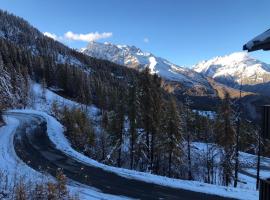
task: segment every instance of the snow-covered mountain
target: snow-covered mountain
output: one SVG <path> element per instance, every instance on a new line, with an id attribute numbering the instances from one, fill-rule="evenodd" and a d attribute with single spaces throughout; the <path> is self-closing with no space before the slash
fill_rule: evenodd
<path id="1" fill-rule="evenodd" d="M 92 57 L 111 61 L 112 62 L 132 68 L 136 69 L 141 70 L 149 66 L 150 71 L 152 74 L 156 73 L 163 78 L 167 80 L 179 82 L 184 83 L 187 85 L 194 86 L 202 85 L 207 86 L 208 84 L 207 80 L 203 76 L 196 72 L 190 69 L 178 66 L 172 63 L 165 59 L 156 56 L 151 53 L 144 52 L 140 49 L 134 46 L 122 45 L 115 45 L 110 43 L 106 43 L 90 42 L 86 48 L 81 49 L 81 53 L 82 52 Z"/>
<path id="2" fill-rule="evenodd" d="M 264 84 L 270 81 L 270 65 L 269 65 L 251 57 L 248 53 L 244 52 L 238 52 L 226 56 L 220 57 L 216 57 L 207 61 L 203 61 L 192 67 L 197 72 L 209 77 L 213 78 L 218 81 L 231 86 L 236 86 L 241 84 L 241 78 L 244 85 L 251 85 Z"/>

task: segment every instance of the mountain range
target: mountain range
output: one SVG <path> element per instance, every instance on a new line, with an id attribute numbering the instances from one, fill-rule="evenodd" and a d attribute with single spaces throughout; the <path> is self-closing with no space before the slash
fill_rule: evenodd
<path id="1" fill-rule="evenodd" d="M 270 83 L 270 65 L 260 61 L 252 57 L 246 52 L 238 52 L 226 56 L 220 57 L 216 57 L 207 61 L 203 61 L 193 66 L 194 71 L 198 72 L 205 76 L 210 77 L 214 79 L 219 82 L 231 87 L 238 88 L 242 85 L 242 89 L 246 91 L 258 93 L 265 95 L 269 95 Z"/>
<path id="2" fill-rule="evenodd" d="M 237 52 L 229 55 L 216 57 L 212 59 L 195 64 L 191 69 L 183 66 L 179 66 L 163 58 L 156 56 L 151 53 L 145 52 L 135 46 L 121 45 L 116 45 L 109 43 L 90 42 L 87 47 L 80 50 L 82 52 L 92 57 L 106 60 L 135 69 L 141 70 L 147 67 L 149 67 L 151 73 L 156 73 L 166 80 L 180 82 L 185 85 L 195 87 L 200 87 L 209 88 L 209 82 L 206 78 L 211 78 L 220 83 L 232 88 L 239 89 L 242 82 L 242 88 L 246 91 L 268 95 L 269 88 L 267 87 L 270 81 L 270 65 L 260 61 L 252 57 L 246 52 Z"/>
<path id="3" fill-rule="evenodd" d="M 109 43 L 105 42 L 107 43 L 90 42 L 86 48 L 81 49 L 81 53 L 82 52 L 92 57 L 110 61 L 118 64 L 139 70 L 149 67 L 150 71 L 152 74 L 156 73 L 163 78 L 167 80 L 172 81 L 180 82 L 188 86 L 195 86 L 202 85 L 207 86 L 207 81 L 204 76 L 202 76 L 198 73 L 190 69 L 176 65 L 163 58 L 155 56 L 151 53 L 145 52 L 138 48 L 134 46 L 122 45 L 116 45 Z"/>
<path id="4" fill-rule="evenodd" d="M 192 99 L 195 108 L 202 109 L 212 109 L 217 106 L 218 99 L 224 97 L 225 92 L 228 92 L 232 98 L 238 98 L 240 86 L 242 82 L 243 97 L 242 102 L 248 109 L 247 114 L 253 118 L 258 117 L 258 113 L 257 106 L 269 101 L 269 97 L 268 99 L 270 88 L 270 65 L 260 61 L 252 57 L 246 52 L 237 52 L 229 55 L 216 57 L 209 60 L 200 62 L 190 68 L 174 64 L 166 59 L 162 58 L 151 53 L 142 51 L 141 49 L 134 46 L 124 45 L 118 45 L 107 43 L 90 42 L 86 48 L 82 48 L 80 52 L 92 57 L 110 61 L 133 69 L 141 70 L 148 67 L 153 75 L 155 72 L 165 80 L 165 84 L 169 83 L 168 91 L 174 93 L 178 98 L 183 99 L 187 95 Z"/>

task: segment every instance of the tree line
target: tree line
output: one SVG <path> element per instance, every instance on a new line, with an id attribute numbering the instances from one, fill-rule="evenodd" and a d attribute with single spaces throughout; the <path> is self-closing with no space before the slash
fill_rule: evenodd
<path id="1" fill-rule="evenodd" d="M 234 173 L 236 154 L 235 146 L 236 144 L 236 117 L 235 104 L 227 93 L 218 108 L 215 116 L 203 116 L 190 108 L 192 103 L 187 97 L 184 101 L 179 101 L 172 95 L 164 93 L 162 86 L 163 82 L 161 78 L 156 75 L 151 75 L 146 67 L 144 71 L 140 72 L 139 78 L 129 84 L 126 90 L 115 90 L 116 94 L 112 95 L 116 99 L 106 106 L 106 101 L 99 104 L 101 118 L 98 133 L 94 130 L 94 123 L 84 106 L 81 108 L 61 108 L 54 104 L 52 111 L 56 116 L 66 126 L 66 135 L 70 140 L 73 146 L 78 150 L 89 156 L 106 164 L 171 177 L 192 180 L 198 180 L 214 184 L 229 185 L 235 180 Z M 248 123 L 242 123 L 241 128 L 241 135 L 239 145 L 241 150 L 249 149 L 256 144 L 256 135 L 249 135 L 252 125 Z M 202 142 L 206 145 L 204 153 L 196 154 L 196 147 L 193 142 Z M 106 93 L 106 98 L 111 99 L 110 93 Z"/>

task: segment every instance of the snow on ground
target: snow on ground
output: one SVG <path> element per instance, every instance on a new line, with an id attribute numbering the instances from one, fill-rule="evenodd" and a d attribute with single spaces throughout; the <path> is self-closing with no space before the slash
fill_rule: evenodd
<path id="1" fill-rule="evenodd" d="M 257 168 L 256 170 L 257 164 L 257 156 L 243 152 L 239 152 L 239 161 L 242 168 L 241 170 L 256 177 L 257 173 Z M 240 183 L 237 185 L 241 188 L 252 190 L 256 190 L 256 178 L 242 174 L 240 171 L 239 176 Z M 261 165 L 260 178 L 264 179 L 265 178 L 269 178 L 270 176 L 270 158 L 265 157 L 261 157 Z M 207 146 L 205 143 L 197 142 L 193 142 L 194 152 L 192 153 L 196 154 L 201 155 L 205 154 L 207 150 Z M 219 155 L 221 150 L 217 147 L 215 147 L 215 153 L 217 156 L 216 155 L 215 159 L 219 159 Z M 209 144 L 210 146 L 214 144 Z"/>
<path id="2" fill-rule="evenodd" d="M 49 113 L 52 105 L 55 101 L 57 104 L 57 105 L 63 107 L 63 106 L 74 107 L 79 107 L 82 105 L 74 101 L 64 98 L 53 92 L 47 89 L 45 89 L 45 100 L 42 94 L 42 88 L 40 84 L 34 83 L 32 84 L 33 98 L 33 105 L 30 106 L 31 109 L 42 111 Z M 88 111 L 90 116 L 96 116 L 99 111 L 99 109 L 94 106 L 88 106 Z"/>
<path id="3" fill-rule="evenodd" d="M 168 186 L 204 192 L 214 192 L 214 194 L 222 194 L 225 196 L 229 195 L 230 188 L 206 184 L 199 182 L 193 181 L 193 182 L 174 179 L 168 178 L 126 169 L 121 169 L 105 165 L 98 162 L 87 157 L 72 149 L 68 141 L 65 137 L 63 133 L 63 127 L 55 119 L 44 113 L 41 113 L 37 112 L 42 115 L 46 115 L 46 119 L 53 123 L 48 127 L 50 127 L 49 136 L 52 141 L 56 143 L 57 148 L 76 158 L 85 163 L 95 166 L 100 167 L 106 170 L 114 172 L 122 176 L 129 178 L 146 181 L 146 182 L 155 183 Z M 35 98 L 34 109 L 44 111 L 48 113 L 50 109 L 53 102 L 56 101 L 58 105 L 63 106 L 65 105 L 70 107 L 75 106 L 82 106 L 76 102 L 66 99 L 49 90 L 45 91 L 46 101 L 42 98 L 42 90 L 40 84 L 33 84 L 33 90 Z M 244 182 L 239 184 L 239 187 L 248 190 L 244 193 L 246 193 L 253 199 L 259 195 L 255 190 L 255 186 L 256 180 L 240 173 L 241 182 L 242 181 Z M 96 120 L 99 114 L 99 109 L 94 106 L 89 106 L 88 109 L 90 118 Z M 252 155 L 244 153 L 241 153 L 241 158 L 246 161 L 251 159 L 253 165 L 257 158 Z M 195 146 L 201 151 L 206 145 L 202 143 L 194 143 Z M 199 114 L 211 116 L 214 114 L 212 113 L 207 113 L 203 112 Z M 233 192 L 236 196 L 231 197 L 237 197 L 237 189 Z M 245 195 L 244 199 L 248 199 Z M 211 188 L 207 190 L 205 188 Z"/>
<path id="4" fill-rule="evenodd" d="M 266 179 L 270 177 L 270 171 L 268 170 L 260 170 L 260 177 L 264 179 Z M 256 175 L 257 171 L 256 169 L 252 168 L 247 168 L 249 169 L 245 169 L 245 171 L 251 174 Z"/>
<path id="5" fill-rule="evenodd" d="M 241 163 L 245 163 L 246 165 L 246 166 L 243 170 L 255 176 L 257 175 L 257 156 L 255 155 L 249 154 L 244 152 L 240 152 L 240 158 L 239 156 L 240 162 Z M 261 167 L 260 174 L 260 178 L 265 179 L 270 177 L 270 158 L 265 157 L 261 157 L 260 165 Z"/>
<path id="6" fill-rule="evenodd" d="M 129 200 L 130 198 L 119 196 L 112 195 L 104 193 L 102 193 L 98 190 L 96 188 L 90 187 L 80 184 L 77 184 L 73 185 L 69 185 L 68 187 L 70 192 L 77 194 L 75 193 L 79 193 L 79 198 L 82 200 L 96 200 L 94 199 L 101 200 Z"/>
<path id="7" fill-rule="evenodd" d="M 196 109 L 192 110 L 195 114 L 196 112 L 201 116 L 208 117 L 210 119 L 214 119 L 216 115 L 216 112 L 212 111 L 197 110 Z"/>
<path id="8" fill-rule="evenodd" d="M 53 103 L 57 103 L 57 106 L 62 107 L 66 106 L 70 108 L 73 107 L 80 108 L 83 106 L 84 110 L 86 107 L 88 115 L 93 123 L 93 127 L 95 131 L 95 133 L 99 133 L 100 131 L 99 122 L 101 117 L 100 114 L 100 109 L 92 105 L 91 106 L 87 106 L 83 105 L 71 100 L 64 98 L 61 96 L 46 88 L 44 94 L 42 94 L 42 88 L 40 84 L 36 83 L 32 83 L 32 87 L 33 97 L 32 104 L 27 108 L 31 109 L 45 112 L 49 114 L 52 114 L 51 110 Z"/>
<path id="9" fill-rule="evenodd" d="M 16 129 L 20 124 L 19 120 L 11 115 L 6 115 L 4 118 L 6 125 L 0 128 L 0 142 L 1 140 L 0 149 L 0 172 L 8 175 L 8 187 L 12 188 L 15 183 L 22 177 L 25 182 L 39 183 L 43 183 L 49 181 L 55 181 L 55 179 L 47 174 L 44 175 L 36 171 L 31 168 L 21 160 L 17 156 L 13 146 L 13 140 Z M 103 193 L 94 188 L 72 182 L 71 181 L 72 185 L 68 185 L 68 189 L 73 193 L 79 193 L 80 199 L 94 199 L 115 200 L 128 199 L 124 197 L 120 197 Z M 37 112 L 42 116 L 46 114 Z M 55 129 L 52 128 L 53 129 L 49 129 L 49 133 L 50 132 Z M 24 113 L 24 111 L 18 110 L 20 112 Z M 3 189 L 2 186 L 0 185 L 0 189 Z M 50 119 L 54 119 L 51 116 Z M 53 122 L 56 122 L 55 118 Z"/>
<path id="10" fill-rule="evenodd" d="M 175 188 L 179 188 L 194 191 L 212 194 L 241 199 L 250 200 L 258 199 L 258 193 L 255 189 L 255 183 L 254 179 L 240 173 L 240 178 L 246 184 L 240 184 L 242 188 L 237 188 L 218 186 L 204 183 L 196 181 L 188 181 L 176 179 L 173 179 L 161 176 L 120 168 L 105 165 L 85 156 L 78 152 L 73 149 L 63 133 L 63 128 L 61 124 L 55 119 L 49 115 L 44 112 L 50 113 L 50 109 L 53 102 L 57 102 L 58 105 L 63 106 L 65 105 L 70 107 L 77 106 L 81 106 L 81 105 L 73 101 L 64 98 L 49 90 L 45 91 L 46 101 L 42 97 L 42 90 L 40 85 L 34 83 L 33 86 L 34 99 L 33 110 L 13 110 L 13 111 L 25 113 L 36 114 L 43 116 L 47 121 L 48 129 L 48 133 L 49 137 L 53 143 L 55 143 L 56 147 L 64 152 L 68 155 L 86 164 L 97 167 L 101 168 L 108 171 L 113 172 L 121 176 L 131 179 L 141 180 L 147 182 Z M 94 106 L 88 106 L 89 116 L 96 119 L 100 110 Z M 93 196 L 93 193 L 99 193 L 95 195 L 101 194 L 93 189 L 87 189 L 82 187 L 80 193 L 85 194 L 91 193 Z M 244 154 L 243 159 L 250 159 L 250 154 Z M 195 144 L 199 149 L 204 147 L 198 143 L 199 144 Z M 105 197 L 103 193 L 102 195 L 103 199 Z"/>
<path id="11" fill-rule="evenodd" d="M 256 179 L 246 175 L 239 173 L 239 177 L 238 177 L 241 182 L 238 183 L 238 187 L 245 189 L 256 191 Z"/>
<path id="12" fill-rule="evenodd" d="M 2 127 L 0 127 L 0 142 L 1 140 L 0 149 L 0 171 L 5 174 L 7 174 L 8 182 L 11 188 L 15 182 L 18 181 L 18 178 L 22 178 L 26 181 L 35 182 L 43 181 L 47 179 L 47 178 L 26 165 L 25 163 L 18 158 L 15 152 L 13 145 L 13 140 L 16 129 L 19 126 L 20 122 L 16 119 L 10 116 L 4 116 L 4 119 L 6 123 L 6 125 Z"/>
<path id="13" fill-rule="evenodd" d="M 115 173 L 119 175 L 130 179 L 134 179 L 157 184 L 170 187 L 189 190 L 193 191 L 206 193 L 228 197 L 247 200 L 251 200 L 258 199 L 258 192 L 245 189 L 219 186 L 203 183 L 196 181 L 188 181 L 176 179 L 169 178 L 161 176 L 126 169 L 114 167 L 102 164 L 74 150 L 71 146 L 67 139 L 64 135 L 63 130 L 63 126 L 55 119 L 49 115 L 43 112 L 32 110 L 14 110 L 10 112 L 19 112 L 23 113 L 36 114 L 42 116 L 47 122 L 48 134 L 50 139 L 56 146 L 60 150 L 64 152 L 71 157 L 75 159 L 88 165 L 98 167 L 111 172 Z"/>

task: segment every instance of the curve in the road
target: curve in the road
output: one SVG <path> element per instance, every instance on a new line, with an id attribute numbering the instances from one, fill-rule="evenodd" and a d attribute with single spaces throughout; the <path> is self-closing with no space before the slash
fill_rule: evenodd
<path id="1" fill-rule="evenodd" d="M 36 115 L 13 113 L 13 116 L 20 120 L 20 125 L 17 129 L 14 140 L 14 145 L 17 155 L 26 163 L 34 169 L 38 171 L 44 171 L 54 176 L 56 175 L 57 169 L 62 168 L 64 173 L 68 178 L 81 183 L 98 189 L 105 193 L 139 199 L 144 199 L 149 200 L 153 199 L 188 200 L 229 200 L 229 198 L 202 193 L 181 189 L 177 189 L 144 182 L 142 181 L 128 179 L 96 167 L 87 165 L 67 156 L 66 154 L 57 149 L 53 143 L 50 140 L 47 134 L 45 120 L 41 117 Z"/>

